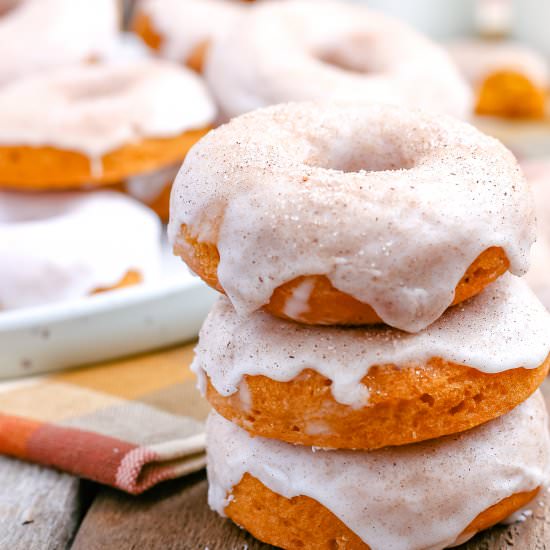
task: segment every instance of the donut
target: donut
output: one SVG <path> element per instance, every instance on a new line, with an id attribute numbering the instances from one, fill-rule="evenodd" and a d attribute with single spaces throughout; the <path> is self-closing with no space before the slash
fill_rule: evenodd
<path id="1" fill-rule="evenodd" d="M 99 292 L 148 280 L 157 276 L 160 269 L 160 245 L 161 225 L 156 215 L 138 202 L 122 194 L 111 191 L 77 192 L 23 193 L 1 191 L 0 196 L 0 311 L 81 298 Z"/>
<path id="2" fill-rule="evenodd" d="M 407 334 L 390 327 L 312 327 L 278 319 L 264 312 L 258 312 L 246 317 L 239 316 L 226 298 L 220 298 L 203 325 L 192 368 L 200 382 L 199 386 L 212 406 L 222 415 L 255 435 L 273 438 L 293 443 L 328 448 L 375 449 L 387 446 L 408 444 L 466 430 L 504 414 L 523 401 L 539 387 L 550 368 L 550 316 L 523 280 L 508 274 L 462 306 L 448 310 L 432 325 L 420 333 Z"/>
<path id="3" fill-rule="evenodd" d="M 242 15 L 240 21 L 213 42 L 205 66 L 205 76 L 224 114 L 230 117 L 264 106 L 291 101 L 338 99 L 388 103 L 443 112 L 463 118 L 471 111 L 471 92 L 445 51 L 403 23 L 372 11 L 361 5 L 335 1 L 313 2 L 305 0 L 291 0 L 287 2 L 270 1 L 259 3 Z"/>
<path id="4" fill-rule="evenodd" d="M 134 62 L 91 65 L 58 70 L 44 75 L 22 79 L 0 90 L 0 187 L 18 189 L 63 189 L 120 182 L 134 175 L 155 170 L 181 162 L 189 148 L 206 133 L 215 116 L 215 108 L 205 87 L 196 75 L 182 67 L 161 60 L 143 60 Z"/>
<path id="5" fill-rule="evenodd" d="M 20 77 L 41 71 L 92 60 L 102 56 L 112 45 L 116 38 L 119 24 L 119 12 L 117 0 L 27 0 L 4 0 L 0 5 L 0 51 L 4 52 L 0 64 L 0 84 L 5 84 Z"/>
<path id="6" fill-rule="evenodd" d="M 428 442 L 371 452 L 351 451 L 329 451 L 294 445 L 258 437 L 252 438 L 243 430 L 212 412 L 207 423 L 207 467 L 209 482 L 209 504 L 215 511 L 230 518 L 260 540 L 285 549 L 310 548 L 325 550 L 340 548 L 348 550 L 429 549 L 435 550 L 465 542 L 477 532 L 494 525 L 533 500 L 541 486 L 548 480 L 549 444 L 546 408 L 538 391 L 534 396 L 504 416 L 467 432 Z"/>
<path id="7" fill-rule="evenodd" d="M 141 0 L 137 5 L 135 15 L 132 22 L 132 28 L 151 48 L 159 52 L 162 57 L 185 64 L 192 69 L 198 72 L 202 72 L 206 52 L 212 40 L 221 35 L 231 26 L 241 13 L 244 8 L 239 2 L 233 2 L 226 0 Z"/>
<path id="8" fill-rule="evenodd" d="M 490 115 L 507 118 L 526 118 L 543 119 L 546 111 L 546 96 L 550 86 L 550 75 L 547 63 L 543 56 L 524 44 L 507 41 L 472 39 L 455 42 L 449 45 L 449 50 L 453 59 L 475 91 L 475 112 L 480 115 Z"/>
<path id="9" fill-rule="evenodd" d="M 528 252 L 536 234 L 532 198 L 515 158 L 503 145 L 465 123 L 444 116 L 407 110 L 399 107 L 350 103 L 304 103 L 274 106 L 243 115 L 209 133 L 189 152 L 172 190 L 169 234 L 174 250 L 207 283 L 227 295 L 241 316 L 263 308 L 272 314 L 310 324 L 360 324 L 385 323 L 408 332 L 420 331 L 438 318 L 446 308 L 474 295 L 508 269 L 518 276 L 526 272 Z"/>

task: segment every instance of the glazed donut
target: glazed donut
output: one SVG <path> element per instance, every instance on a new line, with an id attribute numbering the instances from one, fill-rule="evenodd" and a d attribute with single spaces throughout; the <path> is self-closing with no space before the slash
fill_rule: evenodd
<path id="1" fill-rule="evenodd" d="M 4 52 L 0 64 L 0 84 L 4 84 L 19 77 L 40 71 L 87 61 L 100 57 L 112 47 L 117 35 L 119 23 L 118 5 L 116 0 L 28 0 L 3 0 L 0 4 L 0 51 Z"/>
<path id="2" fill-rule="evenodd" d="M 207 423 L 209 505 L 219 513 L 228 516 L 259 539 L 282 548 L 313 548 L 321 550 L 344 548 L 348 550 L 427 549 L 435 550 L 465 542 L 477 532 L 498 523 L 533 499 L 539 489 L 548 480 L 549 444 L 546 412 L 542 396 L 538 393 L 506 415 L 465 433 L 415 445 L 371 452 L 318 450 L 262 438 L 252 438 L 243 430 L 213 412 Z"/>
<path id="3" fill-rule="evenodd" d="M 134 31 L 153 49 L 159 52 L 162 57 L 185 64 L 194 70 L 201 73 L 207 48 L 212 40 L 222 35 L 234 22 L 241 13 L 244 7 L 237 2 L 233 2 L 226 0 L 142 0 L 137 4 L 136 13 L 132 25 Z"/>
<path id="4" fill-rule="evenodd" d="M 192 368 L 198 377 L 201 390 L 219 413 L 254 434 L 294 443 L 329 448 L 373 449 L 416 442 L 466 430 L 506 413 L 530 396 L 543 381 L 550 367 L 550 316 L 523 280 L 507 274 L 463 306 L 449 310 L 428 328 L 418 334 L 406 334 L 389 327 L 312 327 L 281 320 L 263 312 L 257 312 L 247 317 L 239 317 L 226 298 L 220 298 L 203 325 Z"/>
<path id="5" fill-rule="evenodd" d="M 444 112 L 463 118 L 471 111 L 471 93 L 445 51 L 401 22 L 386 17 L 360 5 L 334 1 L 316 2 L 295 0 L 286 2 L 262 2 L 242 15 L 238 23 L 213 42 L 205 66 L 205 75 L 223 113 L 230 117 L 264 106 L 291 101 L 338 99 L 389 103 Z"/>
<path id="6" fill-rule="evenodd" d="M 60 70 L 41 76 L 25 78 L 0 90 L 0 186 L 21 189 L 39 189 L 70 188 L 118 182 L 134 175 L 162 168 L 182 161 L 188 149 L 207 131 L 215 116 L 215 108 L 205 87 L 195 73 L 161 60 L 144 60 L 135 62 L 92 65 Z"/>
<path id="7" fill-rule="evenodd" d="M 237 118 L 211 132 L 192 149 L 178 175 L 172 194 L 169 233 L 176 254 L 210 285 L 227 294 L 239 314 L 248 314 L 262 307 L 272 314 L 311 324 L 369 324 L 383 322 L 406 331 L 417 332 L 436 320 L 447 307 L 474 295 L 509 268 L 516 274 L 524 274 L 535 231 L 533 207 L 526 183 L 513 156 L 500 143 L 464 123 L 445 117 L 393 107 L 361 104 L 307 103 L 270 107 Z"/>
<path id="8" fill-rule="evenodd" d="M 100 291 L 148 280 L 157 276 L 160 268 L 160 223 L 156 215 L 136 201 L 122 194 L 110 191 L 25 194 L 6 191 L 0 193 L 0 310 L 20 308 L 79 298 Z"/>
<path id="9" fill-rule="evenodd" d="M 550 87 L 550 75 L 547 63 L 543 56 L 525 45 L 513 42 L 489 40 L 463 40 L 450 45 L 449 50 L 453 59 L 465 77 L 471 84 L 475 92 L 475 113 L 482 115 L 491 115 L 508 118 L 520 117 L 541 119 L 546 115 L 546 95 Z"/>

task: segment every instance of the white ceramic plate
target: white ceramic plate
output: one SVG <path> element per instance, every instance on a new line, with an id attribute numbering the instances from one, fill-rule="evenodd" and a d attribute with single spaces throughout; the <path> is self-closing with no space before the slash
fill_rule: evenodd
<path id="1" fill-rule="evenodd" d="M 167 346 L 195 338 L 202 323 L 216 296 L 215 292 L 189 273 L 181 261 L 166 257 L 166 276 L 158 282 L 134 286 L 74 301 L 4 312 L 0 313 L 0 378 L 9 378 L 47 372 L 129 355 Z"/>

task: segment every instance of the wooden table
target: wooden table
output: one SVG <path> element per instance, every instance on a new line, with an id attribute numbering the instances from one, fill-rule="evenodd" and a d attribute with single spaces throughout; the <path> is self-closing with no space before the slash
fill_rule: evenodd
<path id="1" fill-rule="evenodd" d="M 208 509 L 206 502 L 207 484 L 203 472 L 175 481 L 165 483 L 139 497 L 133 497 L 109 488 L 101 487 L 58 472 L 0 457 L 0 550 L 110 550 L 265 550 L 272 547 L 258 542 L 227 520 L 222 519 Z M 506 527 L 501 525 L 479 535 L 460 548 L 464 550 L 537 550 L 550 549 L 550 494 L 545 491 L 537 500 L 533 516 L 521 523 Z M 550 403 L 550 382 L 546 381 L 543 388 L 548 403 Z"/>

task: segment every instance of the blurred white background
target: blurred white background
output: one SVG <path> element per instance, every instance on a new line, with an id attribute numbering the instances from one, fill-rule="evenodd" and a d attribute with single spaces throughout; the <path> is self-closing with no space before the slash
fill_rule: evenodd
<path id="1" fill-rule="evenodd" d="M 543 51 L 546 55 L 550 57 L 550 0 L 385 0 L 360 0 L 372 7 L 405 20 L 420 30 L 439 40 L 443 40 L 467 34 L 476 34 L 485 27 L 495 26 L 500 27 L 503 34 L 519 39 Z"/>

